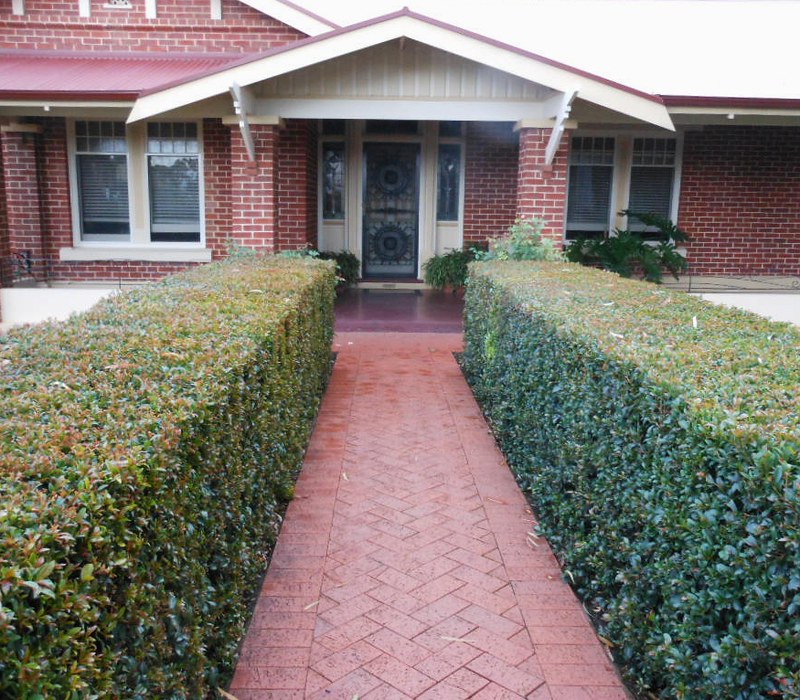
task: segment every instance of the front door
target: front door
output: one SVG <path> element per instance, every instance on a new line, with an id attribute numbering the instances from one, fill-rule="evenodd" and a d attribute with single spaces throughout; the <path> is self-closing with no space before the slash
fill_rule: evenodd
<path id="1" fill-rule="evenodd" d="M 363 254 L 365 278 L 415 278 L 417 274 L 419 215 L 419 164 L 420 148 L 418 144 L 404 143 L 365 143 L 364 148 Z"/>

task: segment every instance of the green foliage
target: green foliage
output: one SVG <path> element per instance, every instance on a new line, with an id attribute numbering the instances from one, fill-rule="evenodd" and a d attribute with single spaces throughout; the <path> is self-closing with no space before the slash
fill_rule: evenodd
<path id="1" fill-rule="evenodd" d="M 330 263 L 238 256 L 120 295 L 67 322 L 14 331 L 0 339 L 0 696 L 19 698 L 202 698 L 227 681 L 248 618 L 250 605 L 280 524 L 280 498 L 289 495 L 329 371 L 334 277 Z"/>
<path id="2" fill-rule="evenodd" d="M 561 559 L 604 636 L 609 639 L 631 682 L 666 699 L 800 697 L 800 413 L 800 331 L 788 325 L 772 323 L 745 312 L 721 308 L 683 294 L 568 264 L 492 263 L 472 265 L 465 310 L 465 371 L 521 484 L 528 490 L 545 535 Z"/>
<path id="3" fill-rule="evenodd" d="M 491 239 L 487 250 L 477 252 L 476 259 L 484 261 L 495 260 L 525 260 L 554 261 L 564 259 L 561 251 L 553 240 L 541 237 L 545 222 L 540 219 L 517 219 L 504 236 Z"/>
<path id="4" fill-rule="evenodd" d="M 474 249 L 465 250 L 455 249 L 443 255 L 436 255 L 426 261 L 423 266 L 424 282 L 435 289 L 442 289 L 451 288 L 454 293 L 465 286 L 468 274 L 468 264 L 476 258 Z"/>
<path id="5" fill-rule="evenodd" d="M 581 238 L 571 243 L 567 248 L 565 254 L 569 261 L 587 265 L 598 266 L 627 278 L 637 274 L 648 281 L 660 283 L 666 268 L 677 280 L 679 273 L 686 271 L 687 267 L 686 259 L 677 251 L 675 244 L 688 240 L 688 235 L 668 219 L 654 214 L 637 213 L 627 210 L 623 214 L 644 224 L 650 230 L 655 229 L 655 233 L 644 233 L 636 231 L 617 229 L 612 236 L 597 239 Z"/>
<path id="6" fill-rule="evenodd" d="M 336 263 L 336 272 L 339 287 L 348 287 L 358 282 L 361 272 L 361 264 L 357 256 L 351 252 L 343 250 L 338 252 L 319 252 L 319 258 L 327 260 L 334 260 Z"/>

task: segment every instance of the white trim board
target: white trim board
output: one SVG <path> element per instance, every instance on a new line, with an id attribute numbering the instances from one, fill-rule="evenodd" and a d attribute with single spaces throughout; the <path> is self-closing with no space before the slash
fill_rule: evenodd
<path id="1" fill-rule="evenodd" d="M 396 39 L 408 38 L 483 64 L 564 93 L 576 89 L 584 100 L 602 106 L 669 130 L 675 129 L 664 105 L 658 100 L 567 68 L 509 48 L 478 36 L 464 34 L 457 30 L 402 11 L 375 23 L 370 23 L 335 32 L 315 40 L 307 40 L 270 53 L 263 57 L 155 92 L 139 97 L 130 115 L 129 122 L 142 120 L 227 92 L 233 81 L 245 87 L 291 72 Z"/>
<path id="2" fill-rule="evenodd" d="M 321 16 L 316 15 L 293 3 L 279 0 L 241 0 L 241 2 L 310 36 L 315 36 L 339 27 Z"/>

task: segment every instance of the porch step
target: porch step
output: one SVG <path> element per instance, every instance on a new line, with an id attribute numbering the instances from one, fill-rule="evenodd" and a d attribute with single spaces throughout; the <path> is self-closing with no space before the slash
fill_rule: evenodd
<path id="1" fill-rule="evenodd" d="M 411 291 L 423 290 L 431 288 L 421 280 L 403 280 L 393 281 L 387 280 L 365 281 L 361 280 L 355 288 L 367 290 L 371 289 L 380 290 Z"/>

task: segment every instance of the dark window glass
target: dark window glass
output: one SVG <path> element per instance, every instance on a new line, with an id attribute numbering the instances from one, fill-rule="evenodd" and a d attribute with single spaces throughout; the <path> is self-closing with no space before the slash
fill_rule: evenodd
<path id="1" fill-rule="evenodd" d="M 666 218 L 671 218 L 672 197 L 676 159 L 676 140 L 672 138 L 636 138 L 633 145 L 631 176 L 628 207 L 632 212 L 656 214 Z M 633 230 L 638 230 L 647 233 L 647 229 L 639 222 L 631 220 L 628 226 Z"/>
<path id="2" fill-rule="evenodd" d="M 148 173 L 150 205 L 151 242 L 201 242 L 199 174 L 199 143 L 196 123 L 152 123 L 148 125 Z"/>
<path id="3" fill-rule="evenodd" d="M 438 163 L 437 219 L 441 221 L 457 221 L 459 217 L 459 193 L 461 162 L 461 146 L 456 144 L 443 144 L 439 146 Z"/>
<path id="4" fill-rule="evenodd" d="M 414 135 L 418 134 L 418 122 L 410 120 L 367 120 L 366 125 L 366 131 L 368 134 L 391 135 Z"/>
<path id="5" fill-rule="evenodd" d="M 613 174 L 614 152 L 614 139 L 603 137 L 575 137 L 571 143 L 567 212 L 567 237 L 574 237 L 578 235 L 601 235 L 609 227 L 610 213 L 610 203 Z"/>
<path id="6" fill-rule="evenodd" d="M 126 237 L 130 235 L 127 161 L 127 146 L 124 122 L 83 121 L 75 121 L 75 134 L 77 182 L 80 215 L 81 236 L 118 238 Z"/>
<path id="7" fill-rule="evenodd" d="M 344 203 L 344 176 L 345 168 L 344 143 L 323 143 L 323 152 L 322 179 L 323 183 L 322 200 L 323 218 L 329 220 L 340 220 L 345 218 Z"/>

